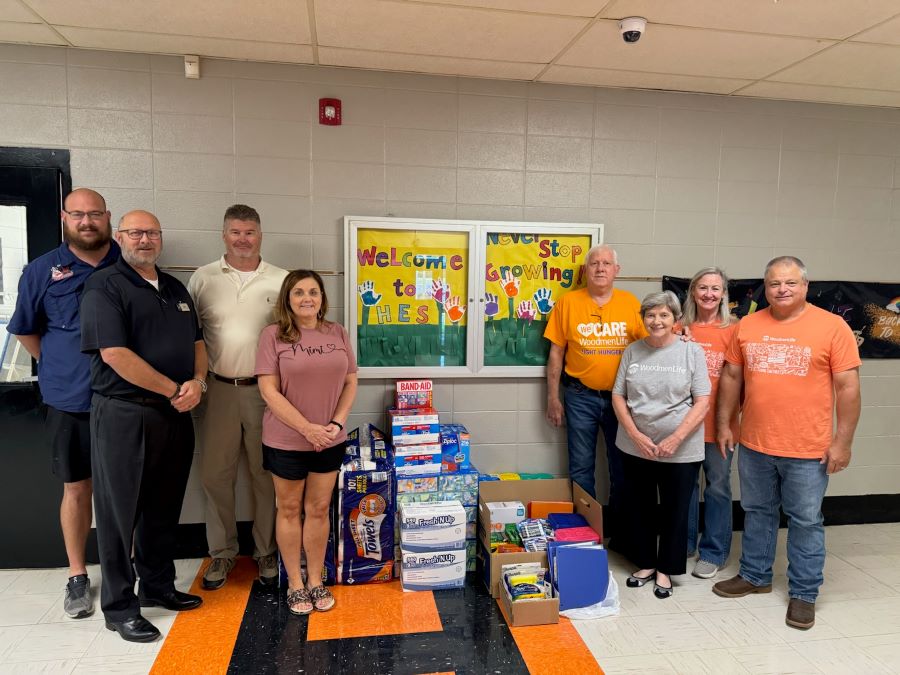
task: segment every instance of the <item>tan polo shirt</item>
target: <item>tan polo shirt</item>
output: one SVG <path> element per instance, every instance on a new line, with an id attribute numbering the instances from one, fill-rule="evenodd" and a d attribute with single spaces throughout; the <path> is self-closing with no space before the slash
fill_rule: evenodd
<path id="1" fill-rule="evenodd" d="M 224 255 L 219 260 L 198 268 L 190 278 L 188 289 L 197 309 L 208 354 L 210 371 L 229 378 L 253 377 L 259 336 L 263 328 L 273 321 L 273 312 L 281 286 L 287 271 L 261 260 L 255 274 L 242 285 L 240 275 L 226 263 Z"/>

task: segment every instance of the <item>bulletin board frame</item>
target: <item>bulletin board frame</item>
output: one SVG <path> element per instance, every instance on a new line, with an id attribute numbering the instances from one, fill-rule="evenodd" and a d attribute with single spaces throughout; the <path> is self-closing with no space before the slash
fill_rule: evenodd
<path id="1" fill-rule="evenodd" d="M 486 221 L 356 216 L 344 216 L 345 261 L 344 322 L 359 364 L 359 378 L 542 377 L 545 371 L 545 365 L 492 365 L 490 356 L 485 358 L 485 340 L 490 339 L 487 333 L 501 324 L 487 326 L 486 293 L 500 294 L 497 288 L 499 269 L 496 244 L 502 243 L 514 248 L 529 244 L 549 258 L 564 250 L 570 256 L 574 252 L 554 240 L 579 241 L 581 260 L 573 263 L 567 258 L 569 268 L 577 275 L 587 248 L 603 242 L 603 225 L 590 223 L 526 223 L 515 221 Z M 400 301 L 410 306 L 402 309 L 411 336 L 403 342 L 422 350 L 422 345 L 435 344 L 434 339 L 421 336 L 428 323 L 435 324 L 434 309 L 439 313 L 441 336 L 457 335 L 454 345 L 460 349 L 465 345 L 465 356 L 447 365 L 442 357 L 435 356 L 430 365 L 392 363 L 376 354 L 389 338 L 370 338 L 384 333 L 366 328 L 377 323 L 396 325 Z M 435 298 L 426 299 L 421 295 L 430 279 L 409 278 L 411 261 L 422 264 L 420 255 L 442 261 L 441 272 L 432 271 L 439 297 L 444 287 L 451 292 L 441 308 Z M 453 242 L 445 254 L 435 255 L 433 245 L 426 254 L 416 249 L 418 241 L 439 242 L 443 240 Z M 504 317 L 514 310 L 523 299 L 503 297 Z M 537 303 L 529 286 L 522 285 L 522 294 Z M 413 325 L 419 316 L 427 317 L 417 332 Z M 522 320 L 523 331 L 534 328 L 530 320 Z M 511 262 L 508 268 L 522 274 L 522 268 Z M 465 340 L 458 339 L 461 325 L 465 325 Z M 465 254 L 459 255 L 461 241 L 467 246 Z M 394 344 L 393 351 L 403 356 L 404 351 Z M 488 242 L 495 244 L 494 251 L 488 251 Z M 493 273 L 485 268 L 493 261 Z M 554 303 L 561 288 L 555 288 Z M 549 274 L 545 264 L 542 274 Z M 370 365 L 381 361 L 387 365 Z M 460 289 L 464 279 L 465 293 Z"/>

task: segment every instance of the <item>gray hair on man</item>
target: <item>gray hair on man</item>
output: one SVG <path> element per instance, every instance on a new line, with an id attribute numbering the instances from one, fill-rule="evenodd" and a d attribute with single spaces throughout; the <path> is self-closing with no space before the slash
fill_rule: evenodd
<path id="1" fill-rule="evenodd" d="M 589 249 L 586 254 L 584 260 L 584 265 L 587 266 L 592 256 L 602 251 L 605 251 L 611 253 L 614 264 L 618 265 L 617 253 L 611 245 L 607 244 L 596 244 Z"/>
<path id="2" fill-rule="evenodd" d="M 786 256 L 779 256 L 769 261 L 765 267 L 764 278 L 768 276 L 770 269 L 777 266 L 784 266 L 795 265 L 800 269 L 803 281 L 808 281 L 807 267 L 805 265 L 802 260 L 794 256 L 784 255 Z"/>
<path id="3" fill-rule="evenodd" d="M 643 319 L 646 313 L 651 309 L 662 306 L 666 306 L 672 313 L 677 322 L 680 318 L 682 313 L 681 308 L 681 304 L 676 295 L 671 291 L 657 291 L 649 294 L 643 299 L 640 308 L 640 314 Z"/>

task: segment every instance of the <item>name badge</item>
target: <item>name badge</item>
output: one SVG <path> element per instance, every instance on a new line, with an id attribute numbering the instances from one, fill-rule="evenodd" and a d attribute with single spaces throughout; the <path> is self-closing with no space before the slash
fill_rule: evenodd
<path id="1" fill-rule="evenodd" d="M 179 311 L 185 312 L 189 312 L 190 308 L 188 304 L 184 302 L 178 302 L 176 306 Z"/>
<path id="2" fill-rule="evenodd" d="M 60 281 L 73 276 L 73 271 L 67 266 L 60 265 L 58 266 L 51 266 L 51 280 L 55 282 Z"/>

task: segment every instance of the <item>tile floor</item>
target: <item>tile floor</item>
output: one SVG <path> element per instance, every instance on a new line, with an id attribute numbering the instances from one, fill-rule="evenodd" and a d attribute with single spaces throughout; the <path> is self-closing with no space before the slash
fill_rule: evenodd
<path id="1" fill-rule="evenodd" d="M 827 527 L 826 582 L 819 600 L 816 626 L 806 633 L 785 627 L 786 589 L 785 531 L 781 531 L 775 570 L 775 590 L 771 594 L 732 600 L 717 597 L 709 591 L 712 582 L 687 576 L 676 578 L 675 597 L 661 602 L 652 596 L 652 588 L 627 589 L 622 581 L 632 568 L 621 557 L 611 555 L 611 569 L 620 585 L 621 615 L 592 621 L 574 622 L 579 634 L 606 673 L 716 673 L 828 673 L 853 674 L 900 673 L 900 581 L 895 579 L 900 566 L 900 523 Z M 71 621 L 61 612 L 66 570 L 0 570 L 0 673 L 148 673 L 163 642 L 140 645 L 127 643 L 105 629 L 99 611 L 90 619 Z M 187 590 L 197 573 L 201 560 L 178 560 L 178 588 Z M 146 609 L 145 614 L 166 634 L 176 615 L 163 609 Z M 737 572 L 737 555 L 717 577 L 721 580 Z M 89 570 L 96 588 L 100 571 L 94 566 Z M 740 551 L 740 535 L 736 534 L 734 551 Z"/>

